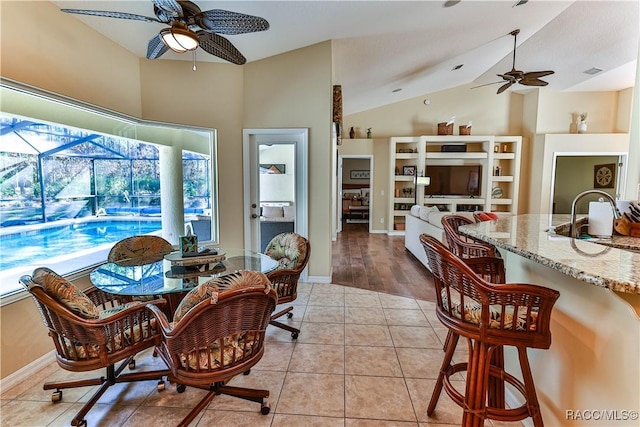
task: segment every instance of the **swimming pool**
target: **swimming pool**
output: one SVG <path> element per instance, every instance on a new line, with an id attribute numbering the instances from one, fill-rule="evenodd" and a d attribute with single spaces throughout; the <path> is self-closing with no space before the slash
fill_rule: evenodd
<path id="1" fill-rule="evenodd" d="M 95 248 L 101 245 L 112 245 L 119 240 L 133 235 L 148 234 L 156 234 L 161 228 L 161 220 L 101 219 L 96 220 L 67 222 L 50 226 L 29 227 L 19 232 L 0 235 L 0 271 L 24 265 L 40 264 L 45 265 L 47 260 L 65 254 L 70 254 Z"/>

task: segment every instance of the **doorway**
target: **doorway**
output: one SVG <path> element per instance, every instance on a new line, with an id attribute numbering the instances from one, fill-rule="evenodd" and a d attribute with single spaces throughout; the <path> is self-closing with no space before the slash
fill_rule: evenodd
<path id="1" fill-rule="evenodd" d="M 290 230 L 308 238 L 308 129 L 244 129 L 243 134 L 243 154 L 244 226 L 245 248 L 263 253 L 267 243 L 277 234 Z"/>
<path id="2" fill-rule="evenodd" d="M 342 232 L 344 224 L 367 224 L 368 232 L 372 231 L 371 214 L 373 211 L 372 183 L 373 171 L 373 155 L 340 155 L 338 159 L 338 195 L 337 224 L 338 232 Z"/>

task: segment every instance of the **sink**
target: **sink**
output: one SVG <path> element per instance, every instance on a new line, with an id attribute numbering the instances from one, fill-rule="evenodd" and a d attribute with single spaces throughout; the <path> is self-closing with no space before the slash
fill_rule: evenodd
<path id="1" fill-rule="evenodd" d="M 602 239 L 588 235 L 588 217 L 583 217 L 576 220 L 576 225 L 580 232 L 578 238 L 582 240 L 591 240 Z M 569 238 L 570 234 L 571 226 L 569 222 L 554 226 L 549 229 L 549 233 L 552 235 L 561 236 Z"/>

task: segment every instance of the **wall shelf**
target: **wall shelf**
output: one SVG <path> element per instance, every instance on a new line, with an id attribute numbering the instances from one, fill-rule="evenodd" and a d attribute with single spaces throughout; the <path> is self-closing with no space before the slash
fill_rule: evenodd
<path id="1" fill-rule="evenodd" d="M 522 136 L 467 136 L 453 135 L 449 136 L 435 135 L 436 136 L 391 137 L 389 146 L 390 160 L 389 195 L 395 195 L 409 184 L 415 189 L 413 175 L 395 175 L 396 170 L 402 171 L 404 166 L 414 166 L 416 176 L 428 175 L 429 166 L 450 165 L 481 166 L 480 188 L 482 194 L 476 198 L 450 196 L 439 197 L 426 195 L 423 187 L 417 187 L 417 195 L 411 198 L 403 197 L 390 197 L 388 219 L 388 234 L 393 235 L 404 234 L 403 228 L 405 217 L 410 211 L 395 209 L 397 204 L 414 204 L 417 198 L 417 204 L 423 206 L 437 206 L 441 210 L 454 213 L 462 211 L 481 210 L 503 213 L 517 213 L 517 207 L 522 140 Z M 466 145 L 465 152 L 442 151 L 444 145 Z M 502 198 L 492 198 L 492 190 L 496 187 L 500 187 Z M 493 176 L 497 166 L 500 170 L 500 176 Z"/>

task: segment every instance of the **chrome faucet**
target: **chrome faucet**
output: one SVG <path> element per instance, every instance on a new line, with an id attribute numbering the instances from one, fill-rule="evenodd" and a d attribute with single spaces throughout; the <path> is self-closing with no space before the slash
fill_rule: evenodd
<path id="1" fill-rule="evenodd" d="M 598 194 L 602 196 L 608 200 L 612 208 L 614 218 L 620 218 L 620 215 L 617 209 L 615 201 L 611 195 L 603 191 L 594 189 L 584 191 L 578 194 L 574 199 L 571 206 L 570 229 L 569 235 L 574 238 L 576 238 L 580 236 L 579 230 L 576 226 L 576 206 L 578 201 L 583 197 L 590 194 Z"/>

